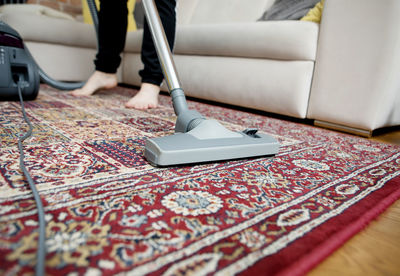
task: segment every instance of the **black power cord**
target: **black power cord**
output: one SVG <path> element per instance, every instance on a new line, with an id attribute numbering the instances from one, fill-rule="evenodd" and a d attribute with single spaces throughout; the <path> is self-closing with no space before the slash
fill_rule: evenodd
<path id="1" fill-rule="evenodd" d="M 37 260 L 35 269 L 35 273 L 37 276 L 41 276 L 45 274 L 45 258 L 46 254 L 45 237 L 46 224 L 45 219 L 45 214 L 42 202 L 39 194 L 37 190 L 34 182 L 31 176 L 25 166 L 24 161 L 24 154 L 22 144 L 23 141 L 32 135 L 33 129 L 31 122 L 27 116 L 25 111 L 22 93 L 23 88 L 29 84 L 25 81 L 21 81 L 21 79 L 18 83 L 18 92 L 22 111 L 25 122 L 29 125 L 29 130 L 23 135 L 21 134 L 18 139 L 18 147 L 20 154 L 20 167 L 28 182 L 31 189 L 37 206 L 39 221 L 39 236 L 37 252 Z"/>
<path id="2" fill-rule="evenodd" d="M 24 135 L 20 134 L 18 140 L 18 147 L 20 155 L 20 167 L 31 189 L 37 206 L 39 225 L 39 235 L 37 251 L 37 257 L 35 269 L 35 276 L 41 276 L 45 275 L 46 239 L 46 227 L 45 214 L 42 202 L 33 180 L 27 169 L 26 170 L 24 159 L 25 157 L 22 144 L 24 140 L 28 138 L 32 135 L 33 129 L 31 122 L 26 114 L 23 100 L 22 91 L 25 87 L 30 86 L 21 76 L 17 84 L 18 88 L 18 93 L 22 111 L 24 120 L 29 127 L 29 130 Z M 56 81 L 47 76 L 42 69 L 38 65 L 39 75 L 43 81 L 56 88 L 63 90 L 70 90 L 82 87 L 84 83 L 65 83 Z M 94 23 L 97 39 L 98 42 L 98 17 L 96 5 L 94 0 L 87 0 L 88 6 Z M 34 61 L 29 51 L 25 48 L 27 53 L 31 58 Z"/>
<path id="3" fill-rule="evenodd" d="M 18 147 L 20 155 L 20 167 L 31 189 L 37 206 L 39 223 L 39 237 L 37 251 L 37 259 L 35 269 L 35 275 L 40 276 L 45 275 L 45 267 L 46 247 L 45 243 L 46 239 L 46 227 L 45 214 L 42 202 L 33 180 L 27 169 L 26 170 L 24 159 L 25 157 L 22 144 L 24 140 L 28 138 L 32 135 L 33 129 L 32 125 L 25 111 L 24 103 L 22 93 L 24 87 L 28 87 L 30 83 L 26 82 L 21 75 L 17 84 L 18 88 L 18 93 L 22 111 L 24 120 L 29 127 L 29 130 L 24 135 L 20 134 L 18 140 Z M 67 83 L 55 81 L 45 74 L 43 70 L 37 65 L 41 80 L 56 88 L 63 90 L 70 90 L 82 87 L 85 82 L 77 83 Z M 87 0 L 88 6 L 94 23 L 97 39 L 98 42 L 98 19 L 97 8 L 94 0 Z M 26 46 L 25 48 L 27 53 L 31 58 L 34 61 Z"/>

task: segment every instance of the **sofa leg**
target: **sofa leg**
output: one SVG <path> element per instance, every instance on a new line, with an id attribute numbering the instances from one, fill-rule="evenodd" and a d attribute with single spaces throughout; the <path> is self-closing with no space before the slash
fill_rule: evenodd
<path id="1" fill-rule="evenodd" d="M 324 121 L 316 120 L 314 120 L 314 125 L 316 126 L 325 128 L 339 131 L 353 134 L 368 138 L 372 137 L 372 131 L 363 129 L 356 128 L 328 122 Z"/>

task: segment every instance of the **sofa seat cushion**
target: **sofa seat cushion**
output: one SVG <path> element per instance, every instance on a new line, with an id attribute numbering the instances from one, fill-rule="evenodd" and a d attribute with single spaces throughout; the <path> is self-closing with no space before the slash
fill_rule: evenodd
<path id="1" fill-rule="evenodd" d="M 269 22 L 231 23 L 190 25 L 178 26 L 174 54 L 194 55 L 222 56 L 252 58 L 264 58 L 282 60 L 302 60 L 315 61 L 319 25 L 313 22 L 289 21 L 273 21 Z M 141 45 L 141 38 L 142 32 L 137 32 L 128 35 L 125 51 L 130 52 L 139 52 Z"/>
<path id="2" fill-rule="evenodd" d="M 22 16 L 17 13 L 5 12 L 1 14 L 0 19 L 7 23 L 19 33 L 25 41 L 39 42 L 43 43 L 64 45 L 67 46 L 72 46 L 95 49 L 97 46 L 97 40 L 94 27 L 79 21 L 73 20 L 69 20 L 62 18 L 52 17 L 47 15 L 34 13 L 26 13 Z"/>

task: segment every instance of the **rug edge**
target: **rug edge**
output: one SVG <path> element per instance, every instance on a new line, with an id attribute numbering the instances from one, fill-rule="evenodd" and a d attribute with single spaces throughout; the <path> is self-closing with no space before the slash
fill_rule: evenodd
<path id="1" fill-rule="evenodd" d="M 294 263 L 289 267 L 277 274 L 278 276 L 290 275 L 292 276 L 297 275 L 303 275 L 310 271 L 323 261 L 357 234 L 366 228 L 376 219 L 398 200 L 400 200 L 400 187 L 386 197 L 382 199 L 377 203 L 376 208 L 369 210 L 352 223 L 350 226 L 337 233 L 328 240 L 313 250 L 308 256 L 308 258 L 303 258 L 297 262 Z M 400 184 L 400 177 L 390 180 L 386 185 L 390 183 L 395 186 Z M 351 207 L 347 212 L 352 212 Z"/>

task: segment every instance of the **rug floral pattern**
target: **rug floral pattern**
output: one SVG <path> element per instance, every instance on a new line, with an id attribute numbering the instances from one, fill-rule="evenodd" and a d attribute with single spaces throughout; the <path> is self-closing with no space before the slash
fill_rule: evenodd
<path id="1" fill-rule="evenodd" d="M 291 271 L 291 275 L 302 274 L 326 256 L 400 196 L 400 147 L 281 120 L 222 107 L 190 101 L 189 106 L 198 110 L 204 115 L 219 120 L 229 129 L 238 131 L 252 126 L 276 138 L 282 144 L 279 152 L 274 158 L 260 158 L 165 168 L 154 168 L 143 157 L 143 147 L 146 139 L 173 133 L 175 116 L 168 96 L 162 96 L 159 108 L 147 112 L 125 109 L 122 104 L 138 91 L 120 87 L 111 91 L 101 92 L 92 97 L 76 98 L 43 85 L 36 101 L 26 103 L 26 109 L 34 126 L 33 137 L 25 141 L 26 164 L 39 191 L 46 210 L 46 244 L 47 248 L 46 271 L 48 275 L 114 275 L 120 273 L 131 275 L 171 275 L 191 273 L 198 275 L 216 274 L 223 275 L 261 273 L 276 274 Z M 36 207 L 27 183 L 21 175 L 17 145 L 18 133 L 26 131 L 18 102 L 0 102 L 0 125 L 0 275 L 33 273 L 38 235 Z M 329 248 L 319 256 L 320 248 Z M 366 216 L 373 210 L 375 215 Z"/>

